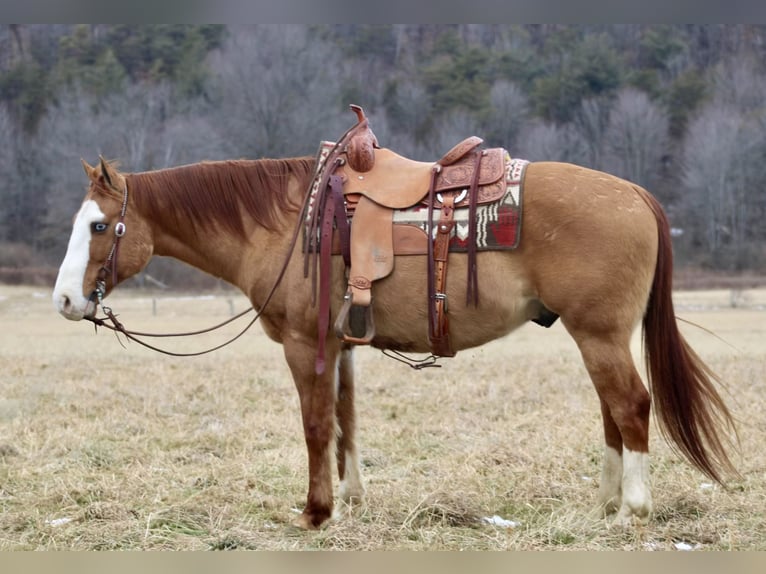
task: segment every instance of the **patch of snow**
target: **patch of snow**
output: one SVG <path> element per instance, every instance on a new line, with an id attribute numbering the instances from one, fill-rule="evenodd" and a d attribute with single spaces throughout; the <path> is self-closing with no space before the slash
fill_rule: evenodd
<path id="1" fill-rule="evenodd" d="M 483 517 L 482 522 L 496 526 L 499 526 L 505 528 L 515 528 L 519 526 L 521 522 L 517 522 L 510 520 L 505 519 L 497 515 L 493 515 L 492 517 Z"/>

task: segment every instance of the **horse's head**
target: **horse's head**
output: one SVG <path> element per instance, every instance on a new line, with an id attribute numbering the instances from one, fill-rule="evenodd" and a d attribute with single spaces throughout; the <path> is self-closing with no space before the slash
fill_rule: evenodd
<path id="1" fill-rule="evenodd" d="M 132 208 L 126 178 L 101 157 L 99 165 L 93 168 L 83 160 L 83 166 L 90 181 L 89 187 L 81 207 L 74 219 L 73 228 L 66 254 L 59 271 L 53 294 L 53 302 L 57 310 L 68 319 L 77 320 L 94 315 L 99 298 L 103 298 L 120 282 L 140 271 L 148 262 L 152 254 L 151 230 L 148 225 Z"/>

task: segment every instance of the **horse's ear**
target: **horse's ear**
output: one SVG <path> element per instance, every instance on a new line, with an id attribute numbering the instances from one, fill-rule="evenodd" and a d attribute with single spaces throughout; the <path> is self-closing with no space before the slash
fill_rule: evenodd
<path id="1" fill-rule="evenodd" d="M 81 158 L 81 162 L 83 166 L 85 172 L 87 176 L 91 181 L 95 182 L 97 178 L 95 172 L 95 168 L 89 165 L 85 160 Z"/>
<path id="2" fill-rule="evenodd" d="M 100 155 L 99 156 L 101 172 L 104 182 L 108 187 L 114 187 L 113 181 L 116 181 L 115 173 L 113 169 L 105 159 Z"/>

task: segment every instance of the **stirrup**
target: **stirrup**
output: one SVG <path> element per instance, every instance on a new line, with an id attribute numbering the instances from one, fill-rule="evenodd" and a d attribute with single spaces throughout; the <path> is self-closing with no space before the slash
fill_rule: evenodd
<path id="1" fill-rule="evenodd" d="M 372 299 L 369 305 L 354 305 L 352 301 L 352 294 L 349 290 L 344 297 L 344 302 L 339 313 L 334 326 L 336 335 L 340 339 L 348 343 L 360 345 L 365 345 L 370 344 L 375 334 L 375 328 L 372 310 Z"/>

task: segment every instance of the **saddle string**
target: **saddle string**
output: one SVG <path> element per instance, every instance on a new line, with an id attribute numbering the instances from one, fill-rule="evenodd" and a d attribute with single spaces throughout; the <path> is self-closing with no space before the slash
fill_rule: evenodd
<path id="1" fill-rule="evenodd" d="M 330 297 L 330 270 L 332 250 L 333 224 L 335 220 L 335 214 L 336 202 L 331 198 L 327 201 L 323 201 L 321 220 L 320 259 L 321 271 L 319 279 L 319 304 L 317 328 L 318 332 L 318 338 L 317 355 L 315 361 L 315 372 L 320 375 L 325 369 L 325 343 L 329 327 L 330 311 L 329 301 Z M 333 175 L 330 179 L 331 193 L 337 190 L 337 186 L 341 185 L 339 176 Z"/>
<path id="2" fill-rule="evenodd" d="M 315 362 L 315 373 L 322 374 L 325 368 L 325 342 L 329 326 L 330 304 L 330 276 L 331 248 L 334 225 L 340 230 L 344 257 L 347 267 L 350 262 L 350 242 L 346 242 L 346 237 L 350 235 L 342 192 L 342 179 L 334 172 L 347 161 L 342 156 L 354 135 L 368 126 L 368 121 L 359 108 L 356 112 L 360 121 L 348 129 L 338 140 L 328 153 L 323 165 L 318 161 L 315 175 L 311 182 L 302 214 L 298 224 L 299 228 L 308 218 L 304 259 L 304 278 L 311 277 L 311 305 L 316 308 L 318 298 L 318 347 Z M 317 191 L 312 203 L 312 193 L 315 181 Z M 311 207 L 310 219 L 308 211 Z"/>
<path id="3" fill-rule="evenodd" d="M 481 160 L 486 152 L 478 151 L 476 155 L 474 170 L 469 196 L 469 209 L 468 236 L 467 257 L 468 269 L 466 299 L 466 305 L 468 305 L 473 301 L 474 305 L 478 306 L 479 295 L 477 261 L 477 222 L 478 188 L 481 166 Z"/>
<path id="4" fill-rule="evenodd" d="M 303 222 L 308 216 L 308 210 L 313 207 L 307 229 L 307 240 L 304 258 L 304 278 L 311 276 L 312 307 L 316 307 L 317 297 L 317 262 L 319 251 L 319 230 L 321 226 L 321 213 L 324 209 L 329 190 L 330 177 L 335 174 L 336 170 L 345 163 L 345 159 L 341 156 L 346 150 L 346 146 L 355 134 L 369 125 L 368 120 L 362 115 L 357 123 L 352 126 L 339 138 L 328 152 L 323 164 L 318 160 L 316 168 L 317 172 L 309 187 L 301 218 Z M 311 192 L 313 184 L 318 179 L 316 196 L 312 204 Z M 319 170 L 323 170 L 320 176 Z"/>

